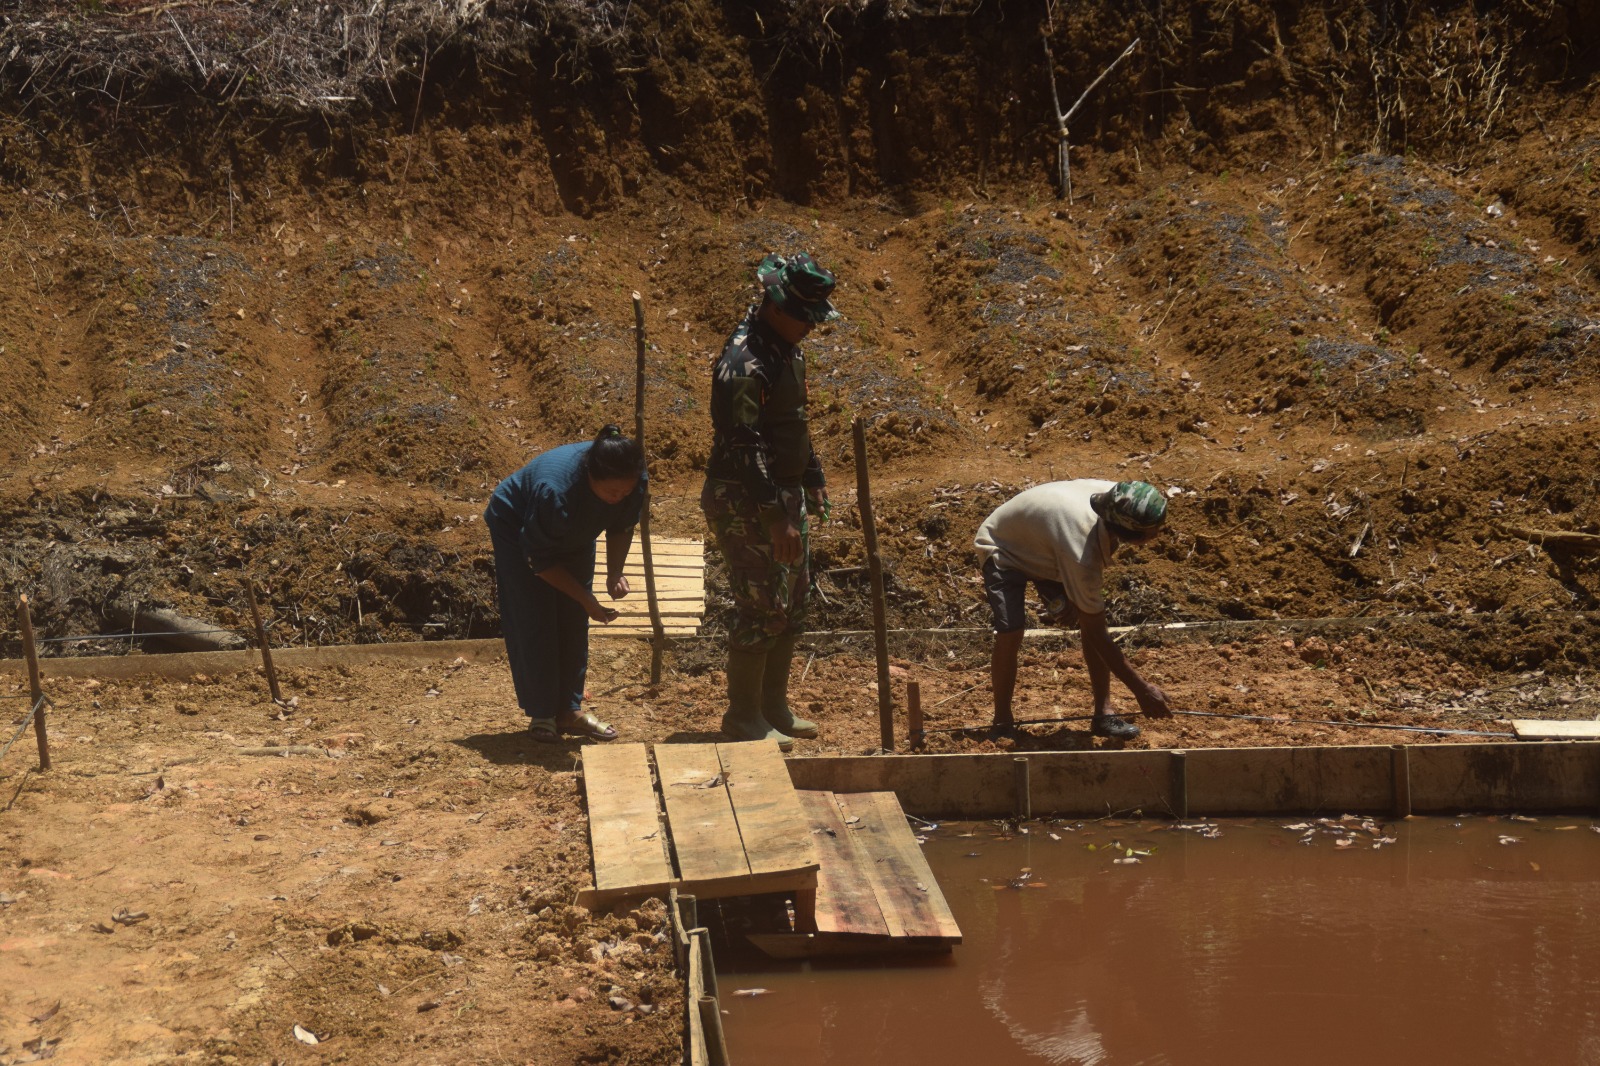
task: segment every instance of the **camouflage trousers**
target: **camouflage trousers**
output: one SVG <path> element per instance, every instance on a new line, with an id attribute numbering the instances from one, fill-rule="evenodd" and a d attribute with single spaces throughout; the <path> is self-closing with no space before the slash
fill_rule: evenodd
<path id="1" fill-rule="evenodd" d="M 742 651 L 767 651 L 782 634 L 802 632 L 807 614 L 811 575 L 804 489 L 780 489 L 780 499 L 801 533 L 801 557 L 795 564 L 775 563 L 771 536 L 762 521 L 758 505 L 740 483 L 707 478 L 701 496 L 701 505 L 711 532 L 728 565 L 731 594 L 736 604 L 736 618 L 729 636 L 729 648 Z"/>

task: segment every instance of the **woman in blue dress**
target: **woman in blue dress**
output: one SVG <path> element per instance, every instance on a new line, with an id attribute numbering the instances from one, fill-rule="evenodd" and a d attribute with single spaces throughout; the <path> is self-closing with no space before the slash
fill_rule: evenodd
<path id="1" fill-rule="evenodd" d="M 610 423 L 590 442 L 567 444 L 541 454 L 497 486 L 483 515 L 493 544 L 502 629 L 517 698 L 534 739 L 556 741 L 567 735 L 596 740 L 613 740 L 617 731 L 582 708 L 588 657 L 588 622 L 610 623 L 618 612 L 600 603 L 593 593 L 597 536 L 606 533 L 606 590 L 613 600 L 629 594 L 624 565 L 641 511 L 647 476 L 642 448 Z"/>

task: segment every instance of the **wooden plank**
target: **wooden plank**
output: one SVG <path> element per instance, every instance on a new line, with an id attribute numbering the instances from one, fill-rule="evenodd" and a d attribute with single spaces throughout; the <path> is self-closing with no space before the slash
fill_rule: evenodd
<path id="1" fill-rule="evenodd" d="M 815 931 L 825 934 L 846 934 L 888 936 L 888 927 L 871 885 L 860 866 L 853 833 L 846 828 L 832 792 L 798 792 L 797 796 L 809 824 L 809 830 L 820 864 L 818 875 L 814 917 Z"/>
<path id="2" fill-rule="evenodd" d="M 940 937 L 957 943 L 962 935 L 893 793 L 880 792 L 836 795 L 848 833 L 864 860 L 862 864 L 892 937 Z"/>
<path id="3" fill-rule="evenodd" d="M 1514 741 L 1507 743 L 1463 744 L 1419 744 L 1410 746 L 1409 757 L 1413 809 L 1417 812 L 1508 811 L 1519 812 L 1592 810 L 1600 793 L 1600 745 L 1589 743 L 1532 743 Z"/>
<path id="4" fill-rule="evenodd" d="M 1392 751 L 1388 745 L 1355 745 L 1336 747 L 1195 749 L 1186 754 L 1187 807 L 1191 814 L 1208 816 L 1240 814 L 1391 812 L 1393 801 Z M 1145 814 L 1165 814 L 1165 806 L 1146 806 Z"/>
<path id="5" fill-rule="evenodd" d="M 717 744 L 717 751 L 751 875 L 818 869 L 818 861 L 807 819 L 776 742 L 768 741 Z"/>
<path id="6" fill-rule="evenodd" d="M 689 1052 L 688 1059 L 690 1066 L 706 1066 L 709 1062 L 709 1050 L 699 1005 L 700 997 L 705 994 L 702 952 L 698 950 L 697 938 L 691 935 L 688 956 L 685 995 L 685 1037 Z"/>
<path id="7" fill-rule="evenodd" d="M 1600 721 L 1588 720 L 1555 721 L 1545 720 L 1519 720 L 1511 721 L 1515 734 L 1519 740 L 1573 739 L 1600 739 Z"/>
<path id="8" fill-rule="evenodd" d="M 716 889 L 724 878 L 749 878 L 750 872 L 715 744 L 658 744 L 654 750 L 671 838 L 680 878 L 680 889 L 702 898 L 713 898 L 706 889 Z"/>
<path id="9" fill-rule="evenodd" d="M 582 756 L 584 787 L 588 810 L 596 892 L 635 890 L 643 894 L 664 890 L 673 882 L 673 872 L 667 856 L 645 744 L 585 745 Z"/>
<path id="10" fill-rule="evenodd" d="M 673 558 L 694 558 L 703 559 L 704 544 L 701 540 L 652 537 L 652 559 Z M 628 560 L 642 560 L 642 541 L 636 536 L 631 543 Z M 602 533 L 596 540 L 597 555 L 601 559 L 605 559 L 606 543 L 606 536 Z"/>

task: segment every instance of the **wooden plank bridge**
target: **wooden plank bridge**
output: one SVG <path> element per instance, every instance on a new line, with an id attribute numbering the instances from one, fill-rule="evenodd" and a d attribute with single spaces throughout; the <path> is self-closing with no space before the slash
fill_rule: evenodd
<path id="1" fill-rule="evenodd" d="M 581 893 L 579 902 L 592 908 L 673 890 L 705 899 L 787 893 L 794 899 L 795 930 L 750 937 L 770 955 L 797 956 L 895 950 L 947 950 L 962 937 L 893 792 L 840 794 L 796 791 L 776 743 L 765 741 L 717 744 L 659 744 L 651 751 L 643 744 L 587 745 L 583 750 L 583 774 L 589 814 L 594 886 Z"/>

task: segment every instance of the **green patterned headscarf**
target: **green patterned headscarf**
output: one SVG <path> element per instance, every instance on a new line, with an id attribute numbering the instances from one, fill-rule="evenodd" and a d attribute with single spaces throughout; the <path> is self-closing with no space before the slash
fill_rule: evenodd
<path id="1" fill-rule="evenodd" d="M 1164 525 L 1166 515 L 1166 501 L 1160 490 L 1148 483 L 1140 481 L 1124 481 L 1116 484 L 1106 495 L 1105 516 L 1115 525 L 1136 533 L 1152 530 Z"/>

